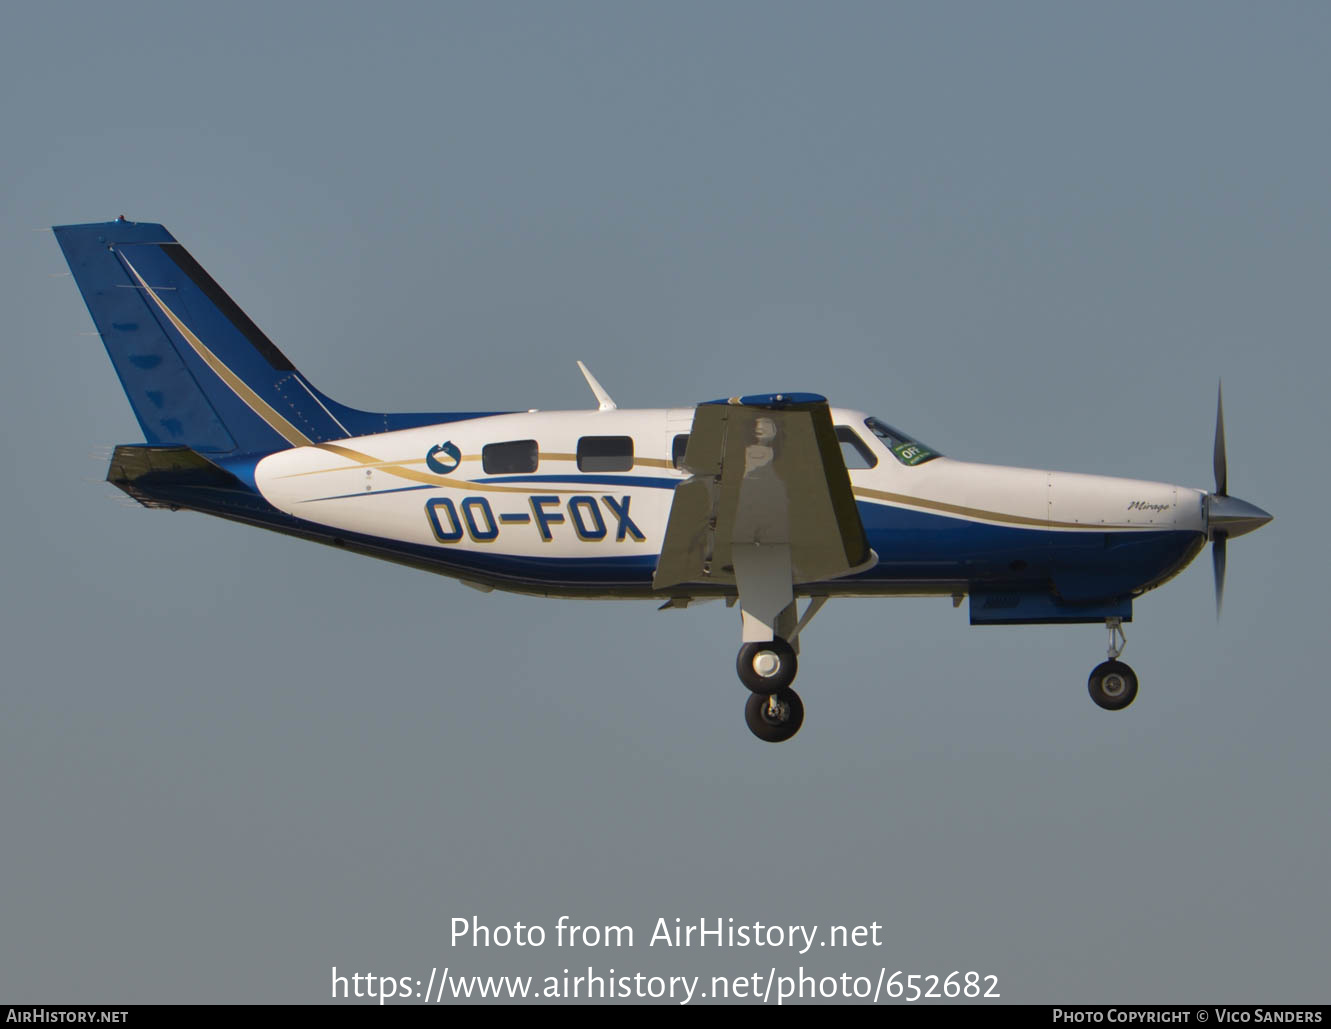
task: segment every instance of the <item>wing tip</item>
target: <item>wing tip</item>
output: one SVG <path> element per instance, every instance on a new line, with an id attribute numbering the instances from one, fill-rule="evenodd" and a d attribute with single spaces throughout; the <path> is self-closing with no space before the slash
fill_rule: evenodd
<path id="1" fill-rule="evenodd" d="M 789 409 L 815 406 L 828 403 L 827 398 L 819 394 L 802 392 L 755 394 L 725 398 L 703 402 L 704 405 L 721 405 L 755 407 L 771 409 Z"/>

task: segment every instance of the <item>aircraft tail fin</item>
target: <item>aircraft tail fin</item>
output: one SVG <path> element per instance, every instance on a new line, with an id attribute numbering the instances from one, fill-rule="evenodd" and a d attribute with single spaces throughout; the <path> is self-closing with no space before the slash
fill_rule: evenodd
<path id="1" fill-rule="evenodd" d="M 462 417 L 458 414 L 392 415 L 360 411 L 338 404 L 317 390 L 161 224 L 115 222 L 56 226 L 54 232 L 149 444 L 186 447 L 213 458 L 266 452 Z"/>

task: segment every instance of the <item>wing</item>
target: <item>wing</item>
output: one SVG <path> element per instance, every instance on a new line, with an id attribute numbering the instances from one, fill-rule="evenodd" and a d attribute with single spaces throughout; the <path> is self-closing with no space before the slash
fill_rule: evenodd
<path id="1" fill-rule="evenodd" d="M 736 398 L 697 405 L 683 465 L 692 475 L 676 489 L 654 582 L 657 590 L 692 582 L 735 582 L 733 548 L 738 545 L 786 545 L 790 556 L 790 585 L 834 579 L 870 562 L 872 554 L 858 513 L 826 399 L 813 394 L 779 394 Z"/>

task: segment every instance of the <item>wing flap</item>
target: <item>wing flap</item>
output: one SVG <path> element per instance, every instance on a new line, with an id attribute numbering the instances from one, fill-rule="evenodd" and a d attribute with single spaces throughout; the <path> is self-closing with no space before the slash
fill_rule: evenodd
<path id="1" fill-rule="evenodd" d="M 788 545 L 794 585 L 836 578 L 870 561 L 871 552 L 859 517 L 826 400 L 808 395 L 788 397 L 740 398 L 697 406 L 683 464 L 692 476 L 676 489 L 654 585 L 659 590 L 690 582 L 734 582 L 734 545 Z"/>

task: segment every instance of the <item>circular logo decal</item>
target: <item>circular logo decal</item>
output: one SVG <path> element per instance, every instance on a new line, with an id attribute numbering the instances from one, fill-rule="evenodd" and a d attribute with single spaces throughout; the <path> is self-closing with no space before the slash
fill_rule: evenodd
<path id="1" fill-rule="evenodd" d="M 443 444 L 434 446 L 427 452 L 426 463 L 428 468 L 438 474 L 449 474 L 458 467 L 461 457 L 460 449 L 449 440 Z"/>

